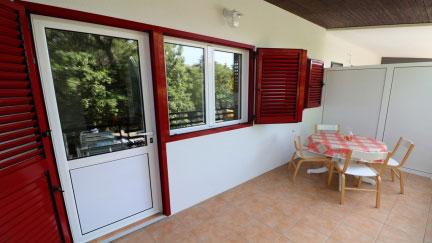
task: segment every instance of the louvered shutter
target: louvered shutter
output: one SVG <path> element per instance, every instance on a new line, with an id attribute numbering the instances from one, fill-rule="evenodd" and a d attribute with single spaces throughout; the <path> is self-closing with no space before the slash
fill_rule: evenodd
<path id="1" fill-rule="evenodd" d="M 305 91 L 305 101 L 304 108 L 308 108 L 319 107 L 321 104 L 322 92 L 323 82 L 324 68 L 324 64 L 321 60 L 309 59 L 308 62 L 307 75 Z"/>
<path id="2" fill-rule="evenodd" d="M 306 50 L 294 49 L 259 48 L 257 52 L 256 94 L 256 123 L 260 124 L 277 123 L 289 123 L 300 122 L 302 119 L 302 115 L 304 99 L 304 91 L 307 61 Z"/>
<path id="3" fill-rule="evenodd" d="M 20 26 L 19 15 L 19 10 L 2 5 L 0 9 L 0 169 L 36 157 L 43 158 L 43 152 L 39 124 L 36 114 L 35 104 L 32 93 L 30 77 L 28 68 L 23 37 Z"/>
<path id="4" fill-rule="evenodd" d="M 32 54 L 32 45 L 25 11 L 19 4 L 8 1 L 0 0 L 0 242 L 70 242 L 70 238 L 61 194 L 54 194 L 52 182 L 58 184 L 49 138 L 41 135 L 49 129 L 44 110 L 39 80 L 38 79 Z"/>

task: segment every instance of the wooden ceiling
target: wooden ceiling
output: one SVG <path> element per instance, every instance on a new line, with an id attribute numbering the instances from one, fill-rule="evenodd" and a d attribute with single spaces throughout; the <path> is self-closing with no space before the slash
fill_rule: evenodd
<path id="1" fill-rule="evenodd" d="M 338 28 L 373 26 L 405 24 L 432 23 L 432 0 L 264 0 L 297 15 L 327 29 Z"/>

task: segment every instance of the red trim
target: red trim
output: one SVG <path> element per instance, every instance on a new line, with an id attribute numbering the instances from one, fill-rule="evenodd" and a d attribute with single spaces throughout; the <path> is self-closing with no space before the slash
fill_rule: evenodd
<path id="1" fill-rule="evenodd" d="M 24 6 L 29 13 L 85 22 L 139 31 L 150 32 L 150 42 L 154 93 L 157 136 L 158 140 L 158 151 L 160 168 L 163 205 L 163 211 L 166 216 L 171 214 L 167 163 L 166 143 L 169 142 L 227 131 L 252 126 L 253 122 L 254 81 L 254 51 L 255 47 L 251 45 L 198 34 L 152 25 L 91 13 L 24 1 L 19 0 L 15 1 Z M 241 124 L 178 135 L 170 136 L 169 131 L 167 87 L 166 86 L 163 40 L 163 35 L 198 41 L 237 48 L 249 50 L 249 78 L 248 123 Z"/>
<path id="2" fill-rule="evenodd" d="M 148 32 L 152 31 L 159 32 L 165 35 L 210 43 L 245 49 L 254 49 L 253 45 L 246 44 L 198 34 L 154 25 L 146 24 L 138 22 L 112 17 L 96 14 L 75 10 L 74 10 L 47 5 L 17 0 L 17 2 L 23 5 L 30 13 L 79 21 L 116 27 Z"/>
<path id="3" fill-rule="evenodd" d="M 254 49 L 250 49 L 252 50 L 249 50 L 249 84 L 248 103 L 248 123 L 253 124 L 254 118 L 254 111 L 255 91 L 255 53 Z"/>
<path id="4" fill-rule="evenodd" d="M 244 128 L 246 127 L 250 127 L 254 124 L 250 123 L 241 123 L 243 124 L 239 124 L 222 127 L 216 128 L 214 128 L 192 132 L 182 134 L 172 135 L 167 138 L 167 142 L 172 142 L 180 140 L 192 138 L 207 135 L 238 129 Z"/>
<path id="5" fill-rule="evenodd" d="M 162 193 L 163 207 L 163 211 L 165 215 L 171 215 L 169 190 L 168 171 L 167 164 L 166 139 L 169 135 L 168 112 L 168 104 L 165 70 L 164 45 L 162 32 L 154 32 L 150 32 L 150 41 L 151 55 L 154 97 L 156 123 L 156 127 L 158 136 L 158 150 Z"/>

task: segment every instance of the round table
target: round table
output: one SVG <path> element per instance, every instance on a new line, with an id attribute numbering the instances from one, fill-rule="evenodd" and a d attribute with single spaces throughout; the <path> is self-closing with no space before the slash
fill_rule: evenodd
<path id="1" fill-rule="evenodd" d="M 387 152 L 387 147 L 384 143 L 373 138 L 365 137 L 354 135 L 351 141 L 346 140 L 342 134 L 338 133 L 331 133 L 321 132 L 310 135 L 307 139 L 307 150 L 311 152 L 321 154 L 330 157 L 343 157 L 347 150 L 353 150 L 365 152 Z"/>
<path id="2" fill-rule="evenodd" d="M 343 134 L 337 133 L 320 132 L 310 135 L 307 139 L 306 150 L 313 153 L 324 155 L 328 157 L 337 158 L 343 159 L 346 151 L 349 150 L 354 150 L 366 152 L 386 152 L 388 151 L 387 147 L 384 143 L 373 138 L 365 137 L 354 135 L 351 141 L 345 139 Z M 327 167 L 323 167 L 315 169 L 308 169 L 306 173 L 324 173 L 328 171 Z M 372 184 L 375 182 L 372 180 L 368 180 L 368 178 L 363 178 L 364 181 Z"/>

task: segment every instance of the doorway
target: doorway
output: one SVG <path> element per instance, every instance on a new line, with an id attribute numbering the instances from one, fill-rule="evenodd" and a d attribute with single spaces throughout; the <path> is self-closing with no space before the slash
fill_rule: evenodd
<path id="1" fill-rule="evenodd" d="M 161 212 L 160 184 L 156 142 L 153 98 L 148 34 L 144 33 L 75 21 L 32 15 L 33 32 L 42 85 L 54 149 L 72 233 L 74 240 L 79 242 L 91 240 L 154 214 Z"/>

